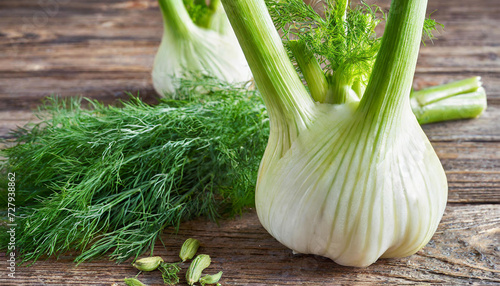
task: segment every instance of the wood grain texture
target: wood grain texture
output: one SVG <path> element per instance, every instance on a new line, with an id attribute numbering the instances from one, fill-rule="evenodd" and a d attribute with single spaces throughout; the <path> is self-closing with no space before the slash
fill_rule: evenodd
<path id="1" fill-rule="evenodd" d="M 414 80 L 414 88 L 418 89 L 472 76 L 481 76 L 488 96 L 488 110 L 478 119 L 424 125 L 424 129 L 442 162 L 449 181 L 448 207 L 438 230 L 429 244 L 415 255 L 407 258 L 382 260 L 367 268 L 342 267 L 325 258 L 308 255 L 294 255 L 274 239 L 262 228 L 254 211 L 250 210 L 239 218 L 221 220 L 220 225 L 201 219 L 182 224 L 177 236 L 171 229 L 164 231 L 163 243 L 157 242 L 154 253 L 169 261 L 177 261 L 177 253 L 184 239 L 194 236 L 203 242 L 200 252 L 210 254 L 214 262 L 206 272 L 224 271 L 223 285 L 441 285 L 500 285 L 500 28 L 500 6 L 498 0 L 430 0 L 428 10 L 434 18 L 446 26 L 437 40 L 422 47 Z M 149 76 L 162 31 L 161 16 L 155 0 L 43 0 L 1 0 L 0 6 L 0 137 L 7 138 L 11 129 L 37 119 L 32 112 L 46 96 L 53 94 L 64 96 L 87 96 L 111 104 L 127 97 L 127 92 L 137 93 L 150 104 L 157 101 Z M 105 259 L 82 264 L 77 267 L 72 263 L 75 255 L 71 253 L 41 261 L 30 267 L 18 267 L 16 279 L 7 278 L 5 253 L 0 253 L 0 285 L 123 285 L 123 277 L 133 277 L 136 273 L 129 263 L 119 265 Z M 139 277 L 148 285 L 162 285 L 159 273 L 146 273 Z M 371 0 L 387 10 L 390 0 Z"/>
<path id="2" fill-rule="evenodd" d="M 155 53 L 160 41 L 163 27 L 160 13 L 156 1 L 86 1 L 66 0 L 64 1 L 1 1 L 0 8 L 0 49 L 4 52 L 0 53 L 0 110 L 24 109 L 35 108 L 44 97 L 53 94 L 64 96 L 80 95 L 94 98 L 107 102 L 112 102 L 119 98 L 127 98 L 126 92 L 139 93 L 148 101 L 153 101 L 156 96 L 151 85 L 150 74 Z"/>

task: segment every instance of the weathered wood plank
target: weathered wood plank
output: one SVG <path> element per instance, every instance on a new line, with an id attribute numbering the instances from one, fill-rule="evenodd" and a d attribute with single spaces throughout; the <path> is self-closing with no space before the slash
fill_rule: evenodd
<path id="1" fill-rule="evenodd" d="M 500 6 L 496 0 L 485 0 L 472 2 L 461 0 L 457 1 L 449 0 L 441 0 L 439 1 L 429 1 L 428 13 L 435 11 L 432 15 L 432 18 L 436 19 L 445 26 L 443 33 L 437 37 L 440 39 L 437 41 L 438 45 L 459 47 L 466 46 L 473 48 L 488 46 L 498 46 L 500 33 L 498 26 L 498 16 L 500 12 Z"/>
<path id="2" fill-rule="evenodd" d="M 418 61 L 417 72 L 422 73 L 434 73 L 438 72 L 457 73 L 470 73 L 480 75 L 495 73 L 500 73 L 500 47 L 481 47 L 473 49 L 466 46 L 461 47 L 435 46 L 429 45 L 421 48 Z"/>
<path id="3" fill-rule="evenodd" d="M 263 229 L 253 211 L 233 220 L 222 220 L 219 225 L 201 219 L 183 224 L 178 235 L 165 234 L 163 238 L 166 248 L 157 243 L 154 253 L 163 257 L 166 261 L 173 262 L 178 260 L 178 251 L 184 239 L 191 237 L 198 238 L 202 243 L 199 253 L 209 254 L 212 258 L 212 264 L 205 273 L 225 272 L 221 281 L 225 285 L 361 285 L 388 284 L 443 283 L 449 285 L 492 285 L 500 283 L 500 258 L 498 254 L 500 226 L 500 205 L 449 205 L 438 230 L 429 244 L 415 255 L 406 258 L 394 259 L 383 259 L 368 268 L 341 267 L 328 259 L 310 255 L 293 255 L 291 251 L 280 244 Z M 127 263 L 119 265 L 103 260 L 82 264 L 77 267 L 70 263 L 72 259 L 71 255 L 66 255 L 57 260 L 39 261 L 29 268 L 21 267 L 17 269 L 17 279 L 0 278 L 0 285 L 107 285 L 121 282 L 124 277 L 133 277 L 137 272 Z M 149 285 L 163 285 L 159 272 L 140 274 L 141 280 Z M 183 275 L 188 265 L 183 265 Z M 4 262 L 6 257 L 0 257 Z"/>
<path id="4" fill-rule="evenodd" d="M 498 142 L 444 142 L 434 141 L 432 144 L 447 174 L 449 189 L 449 195 L 448 202 L 453 203 L 500 203 L 500 150 Z"/>
<path id="5" fill-rule="evenodd" d="M 138 94 L 149 103 L 155 103 L 157 96 L 153 89 L 149 71 L 137 72 L 132 71 L 128 72 L 122 71 L 113 72 L 111 76 L 109 72 L 87 71 L 73 71 L 51 70 L 53 71 L 29 72 L 11 73 L 7 75 L 0 73 L 0 110 L 24 110 L 36 109 L 45 97 L 55 94 L 63 97 L 74 96 L 83 96 L 100 100 L 106 103 L 111 103 L 128 98 L 127 93 Z M 441 74 L 417 74 L 413 86 L 418 89 L 468 77 L 479 73 L 463 74 L 456 76 L 445 75 Z M 488 75 L 483 76 L 483 82 L 486 90 L 490 109 L 500 105 L 500 74 L 492 76 Z M 33 86 L 29 85 L 33 82 Z"/>
<path id="6" fill-rule="evenodd" d="M 66 96 L 82 95 L 99 99 L 108 102 L 127 97 L 126 92 L 140 93 L 145 98 L 155 97 L 150 80 L 150 71 L 155 53 L 160 41 L 163 26 L 156 0 L 139 1 L 45 1 L 36 2 L 30 1 L 2 1 L 0 11 L 0 49 L 5 52 L 0 53 L 0 109 L 23 109 L 36 107 L 42 98 L 51 94 Z"/>

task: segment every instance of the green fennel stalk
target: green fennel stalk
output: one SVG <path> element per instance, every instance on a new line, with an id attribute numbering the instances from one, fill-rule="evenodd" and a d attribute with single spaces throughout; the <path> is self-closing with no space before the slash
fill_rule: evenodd
<path id="1" fill-rule="evenodd" d="M 410 100 L 413 112 L 416 116 L 419 123 L 422 124 L 452 120 L 469 118 L 473 118 L 482 114 L 487 107 L 486 94 L 479 77 L 472 77 L 466 79 L 424 89 L 417 91 L 413 91 L 410 95 Z"/>

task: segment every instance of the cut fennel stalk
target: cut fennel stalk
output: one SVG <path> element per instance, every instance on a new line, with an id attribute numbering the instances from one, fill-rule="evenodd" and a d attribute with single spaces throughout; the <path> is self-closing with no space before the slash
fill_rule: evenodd
<path id="1" fill-rule="evenodd" d="M 412 109 L 419 123 L 423 124 L 451 120 L 471 118 L 477 117 L 483 113 L 487 106 L 486 94 L 481 82 L 480 77 L 472 77 L 463 80 L 427 88 L 417 91 L 411 93 L 410 100 Z"/>
<path id="2" fill-rule="evenodd" d="M 213 77 L 231 83 L 240 83 L 250 81 L 252 76 L 247 63 L 235 36 L 229 24 L 222 6 L 219 1 L 212 1 L 202 19 L 195 23 L 191 18 L 182 0 L 158 0 L 163 15 L 164 25 L 164 31 L 161 42 L 155 58 L 152 73 L 153 86 L 160 96 L 172 96 L 180 84 L 179 78 L 189 78 L 193 74 L 201 74 Z"/>
<path id="3" fill-rule="evenodd" d="M 342 104 L 319 103 L 306 90 L 288 57 L 263 0 L 221 0 L 252 71 L 269 113 L 271 129 L 268 144 L 260 166 L 256 190 L 256 209 L 262 225 L 279 241 L 296 252 L 323 255 L 340 264 L 352 266 L 368 266 L 381 257 L 403 257 L 415 253 L 429 241 L 436 229 L 445 209 L 447 197 L 447 180 L 440 162 L 429 141 L 419 125 L 410 105 L 410 92 L 421 39 L 427 0 L 393 0 L 390 10 L 384 36 L 365 90 L 360 101 L 345 100 Z"/>

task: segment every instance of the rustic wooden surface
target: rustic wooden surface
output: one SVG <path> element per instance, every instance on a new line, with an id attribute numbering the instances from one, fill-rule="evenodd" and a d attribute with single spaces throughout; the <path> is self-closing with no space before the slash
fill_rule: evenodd
<path id="1" fill-rule="evenodd" d="M 214 261 L 207 272 L 224 271 L 222 285 L 317 285 L 432 284 L 465 285 L 500 284 L 500 104 L 500 3 L 496 0 L 430 0 L 428 11 L 446 27 L 438 40 L 421 49 L 414 85 L 418 88 L 476 75 L 482 76 L 488 96 L 488 111 L 479 119 L 427 125 L 424 129 L 441 159 L 447 174 L 450 188 L 449 201 L 445 214 L 437 232 L 429 244 L 415 255 L 407 258 L 382 260 L 367 268 L 342 267 L 325 258 L 307 255 L 295 255 L 277 242 L 261 227 L 253 210 L 234 220 L 222 220 L 219 225 L 201 219 L 183 224 L 177 236 L 168 229 L 163 236 L 165 247 L 158 241 L 154 252 L 168 261 L 174 261 L 182 241 L 188 237 L 196 237 L 204 243 L 200 251 L 211 255 Z M 9 137 L 8 130 L 35 118 L 31 111 L 46 96 L 52 94 L 67 96 L 83 95 L 111 103 L 126 96 L 126 92 L 139 93 L 147 102 L 155 102 L 155 97 L 150 78 L 152 63 L 162 32 L 161 16 L 154 0 L 109 0 L 105 1 L 63 0 L 54 1 L 2 0 L 0 6 L 0 137 Z M 74 266 L 71 254 L 38 262 L 30 267 L 18 267 L 14 279 L 7 277 L 5 252 L 0 257 L 0 285 L 123 285 L 123 277 L 133 277 L 137 272 L 127 263 L 118 265 L 111 261 L 101 260 Z M 158 272 L 140 275 L 142 281 L 150 285 L 162 285 Z M 379 4 L 387 8 L 389 0 L 379 0 Z"/>

